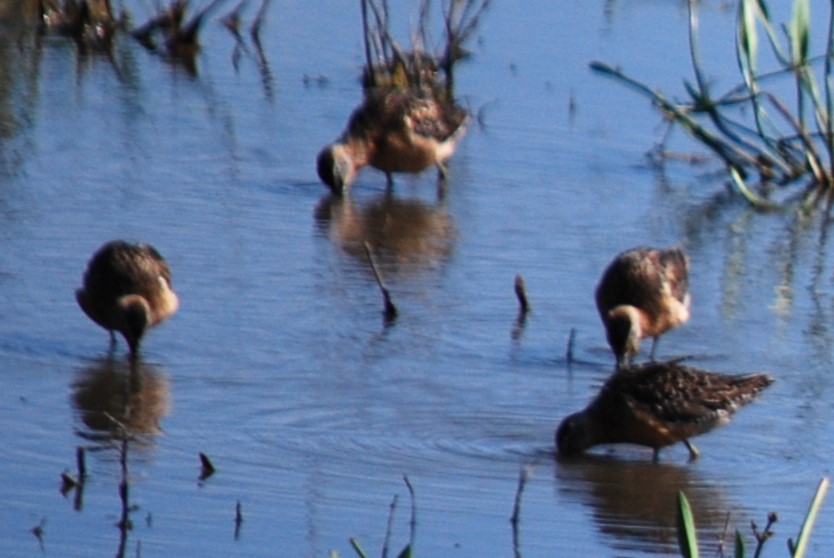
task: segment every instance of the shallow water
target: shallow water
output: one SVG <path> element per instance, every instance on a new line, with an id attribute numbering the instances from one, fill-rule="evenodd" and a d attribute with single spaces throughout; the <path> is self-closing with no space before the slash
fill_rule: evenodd
<path id="1" fill-rule="evenodd" d="M 0 37 L 0 243 L 0 345 L 3 443 L 0 538 L 4 556 L 40 554 L 32 528 L 42 524 L 44 552 L 60 556 L 142 555 L 352 556 L 348 538 L 355 536 L 372 556 L 380 552 L 392 497 L 398 496 L 392 544 L 395 553 L 408 539 L 409 494 L 402 477 L 407 474 L 416 494 L 416 555 L 675 555 L 674 506 L 678 489 L 691 499 L 704 547 L 714 549 L 728 519 L 753 545 L 748 523 L 780 513 L 770 551 L 779 554 L 787 537 L 795 537 L 817 482 L 831 464 L 832 264 L 826 231 L 816 219 L 800 223 L 791 215 L 758 215 L 724 192 L 724 176 L 711 167 L 671 165 L 661 174 L 643 156 L 664 131 L 658 116 L 642 98 L 587 69 L 591 59 L 607 61 L 669 91 L 682 92 L 681 79 L 689 74 L 683 2 L 531 2 L 526 9 L 495 3 L 473 44 L 474 57 L 459 68 L 457 91 L 483 122 L 473 126 L 452 162 L 448 193 L 439 199 L 433 173 L 397 179 L 392 197 L 386 195 L 384 175 L 363 171 L 349 200 L 332 200 L 315 176 L 314 154 L 337 136 L 360 96 L 357 73 L 362 61 L 358 8 L 352 2 L 321 2 L 275 2 L 268 16 L 262 60 L 249 41 L 235 68 L 233 39 L 214 19 L 205 27 L 196 76 L 123 40 L 112 58 L 79 56 L 69 41 L 8 25 Z M 692 258 L 693 320 L 659 342 L 659 356 L 693 355 L 694 365 L 729 372 L 769 371 L 778 379 L 757 403 L 740 412 L 731 425 L 696 440 L 703 457 L 689 464 L 684 446 L 665 449 L 657 465 L 642 448 L 600 448 L 573 462 L 553 458 L 553 431 L 562 417 L 586 405 L 613 364 L 593 304 L 593 284 L 613 254 L 633 244 L 685 244 Z M 128 372 L 123 342 L 110 356 L 107 335 L 79 312 L 73 297 L 88 257 L 102 242 L 116 237 L 151 242 L 168 258 L 181 299 L 180 313 L 146 337 L 138 376 Z M 733 11 L 708 3 L 702 5 L 704 59 L 717 76 L 732 76 Z M 121 532 L 120 457 L 105 410 L 135 433 L 127 452 L 131 530 Z M 366 239 L 379 246 L 378 263 L 401 314 L 392 325 L 383 320 L 380 294 L 363 252 Z M 76 446 L 88 448 L 85 490 L 60 494 L 62 471 L 74 472 Z M 811 555 L 823 555 L 832 542 L 830 506 L 825 505 L 814 535 Z M 523 274 L 534 311 L 517 324 L 513 280 Z M 530 471 L 515 539 L 509 520 L 521 469 Z M 198 453 L 210 455 L 218 472 L 201 481 Z M 131 7 L 137 20 L 150 15 L 139 2 Z M 236 503 L 244 520 L 235 534 Z M 572 363 L 565 356 L 574 330 Z"/>

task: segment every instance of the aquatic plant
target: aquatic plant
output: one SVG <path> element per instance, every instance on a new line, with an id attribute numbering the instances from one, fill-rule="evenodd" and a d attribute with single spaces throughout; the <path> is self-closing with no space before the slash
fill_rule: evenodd
<path id="1" fill-rule="evenodd" d="M 120 35 L 125 33 L 149 51 L 159 55 L 168 61 L 180 65 L 193 75 L 197 75 L 196 56 L 200 49 L 199 35 L 211 14 L 222 7 L 226 0 L 206 0 L 205 5 L 192 10 L 188 0 L 168 0 L 166 6 L 157 0 L 154 13 L 141 24 L 133 26 L 131 11 L 123 5 L 117 15 L 111 7 L 111 0 L 37 0 L 38 27 L 41 32 L 73 38 L 80 54 L 104 54 L 112 58 L 114 45 Z M 247 2 L 242 0 L 232 10 L 220 20 L 236 41 L 231 61 L 237 71 L 242 55 L 252 54 L 264 78 L 267 95 L 271 94 L 271 73 L 261 42 L 261 32 L 271 0 L 263 0 L 249 28 L 249 33 L 255 52 L 250 53 L 244 41 L 241 31 L 243 24 L 242 12 Z"/>
<path id="2" fill-rule="evenodd" d="M 681 554 L 684 558 L 698 558 L 699 554 L 696 527 L 691 508 L 685 495 L 681 490 L 678 494 L 677 523 L 677 530 L 679 546 Z M 818 486 L 800 529 L 799 534 L 795 542 L 790 537 L 787 542 L 788 549 L 792 558 L 800 558 L 804 556 L 808 546 L 811 532 L 830 482 L 827 477 L 823 477 Z M 778 519 L 776 514 L 772 512 L 768 515 L 767 523 L 763 531 L 759 531 L 754 521 L 750 523 L 757 543 L 753 557 L 758 558 L 761 554 L 765 542 L 773 536 L 772 526 Z M 743 536 L 737 529 L 735 532 L 733 558 L 742 558 L 746 556 Z M 723 549 L 719 553 L 723 557 Z"/>
<path id="3" fill-rule="evenodd" d="M 397 554 L 397 558 L 411 558 L 416 526 L 416 507 L 413 486 L 408 478 L 405 474 L 403 478 L 408 489 L 411 500 L 411 513 L 409 541 L 401 551 Z M 393 523 L 398 497 L 395 495 L 390 505 L 387 526 L 381 556 L 383 558 L 387 558 L 390 545 L 390 540 L 393 530 Z M 348 540 L 354 550 L 360 558 L 368 558 L 368 555 L 356 538 L 352 537 Z"/>
<path id="4" fill-rule="evenodd" d="M 453 69 L 456 62 L 466 56 L 464 44 L 477 28 L 484 13 L 492 0 L 451 0 L 444 2 L 441 11 L 443 39 L 438 48 L 432 50 L 433 38 L 431 32 L 431 0 L 420 0 L 418 8 L 418 25 L 412 36 L 410 50 L 404 49 L 395 39 L 390 30 L 388 0 L 361 0 L 365 57 L 366 62 L 362 79 L 364 89 L 381 86 L 406 87 L 430 87 L 440 99 L 453 99 L 454 76 Z M 443 74 L 443 80 L 438 75 L 439 69 Z"/>
<path id="5" fill-rule="evenodd" d="M 689 101 L 677 101 L 625 74 L 620 69 L 598 61 L 591 62 L 591 68 L 600 74 L 614 78 L 651 99 L 663 116 L 710 150 L 723 162 L 736 189 L 756 208 L 774 209 L 792 206 L 797 202 L 802 209 L 812 209 L 824 202 L 828 210 L 834 202 L 834 69 L 834 5 L 829 8 L 827 41 L 824 54 L 812 57 L 809 51 L 811 29 L 809 0 L 794 0 L 791 21 L 784 27 L 784 36 L 778 32 L 765 0 L 741 0 L 738 5 L 735 53 L 742 82 L 720 95 L 711 89 L 699 57 L 697 1 L 689 0 L 689 47 L 695 82 L 683 81 Z M 759 31 L 763 31 L 777 67 L 764 71 L 759 70 Z M 791 85 L 794 92 L 793 107 L 774 93 L 770 85 Z M 775 187 L 799 186 L 778 199 L 774 195 Z"/>

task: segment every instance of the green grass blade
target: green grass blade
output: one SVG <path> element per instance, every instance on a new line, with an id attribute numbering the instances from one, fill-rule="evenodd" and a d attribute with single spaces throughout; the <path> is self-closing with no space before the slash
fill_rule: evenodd
<path id="1" fill-rule="evenodd" d="M 351 545 L 356 552 L 360 558 L 368 558 L 367 555 L 358 542 L 355 538 L 351 537 L 349 541 Z"/>
<path id="2" fill-rule="evenodd" d="M 411 550 L 411 546 L 412 545 L 408 544 L 403 549 L 398 556 L 398 558 L 411 558 L 412 554 Z"/>
<path id="3" fill-rule="evenodd" d="M 738 60 L 743 76 L 749 88 L 756 72 L 758 52 L 758 39 L 756 9 L 753 5 L 757 0 L 742 0 L 739 4 L 738 24 L 737 35 L 737 47 L 739 55 Z"/>
<path id="4" fill-rule="evenodd" d="M 744 541 L 740 531 L 736 529 L 735 535 L 734 558 L 744 558 L 745 552 Z"/>
<path id="5" fill-rule="evenodd" d="M 694 522 L 690 505 L 684 493 L 679 490 L 678 497 L 677 530 L 679 545 L 683 558 L 699 558 L 699 553 Z"/>
<path id="6" fill-rule="evenodd" d="M 803 557 L 808 547 L 811 533 L 814 524 L 823 500 L 831 482 L 828 477 L 823 477 L 820 482 L 814 497 L 801 527 L 799 535 L 793 549 L 793 558 L 799 558 Z"/>
<path id="7" fill-rule="evenodd" d="M 756 13 L 760 22 L 763 26 L 765 30 L 771 47 L 777 59 L 782 66 L 789 66 L 789 57 L 783 51 L 780 39 L 780 35 L 771 21 L 769 11 L 764 0 L 758 0 L 757 2 L 751 3 L 748 7 L 756 9 Z"/>
<path id="8" fill-rule="evenodd" d="M 792 18 L 789 27 L 789 35 L 791 43 L 793 60 L 797 66 L 805 64 L 807 61 L 809 45 L 810 9 L 808 0 L 795 0 L 793 8 Z"/>
<path id="9" fill-rule="evenodd" d="M 738 168 L 730 165 L 729 170 L 732 181 L 741 194 L 743 195 L 748 202 L 758 209 L 765 210 L 773 210 L 778 208 L 778 206 L 770 201 L 755 194 L 747 185 Z"/>

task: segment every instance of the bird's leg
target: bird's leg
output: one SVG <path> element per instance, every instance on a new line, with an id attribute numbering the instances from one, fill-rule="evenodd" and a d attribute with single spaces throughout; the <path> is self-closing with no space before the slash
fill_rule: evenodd
<path id="1" fill-rule="evenodd" d="M 688 440 L 684 440 L 683 442 L 689 451 L 690 453 L 690 461 L 694 461 L 699 457 L 700 453 L 698 449 Z"/>
<path id="2" fill-rule="evenodd" d="M 110 337 L 110 350 L 114 352 L 117 346 L 117 338 L 114 331 L 112 330 L 108 330 Z"/>
<path id="3" fill-rule="evenodd" d="M 660 449 L 659 447 L 655 447 L 654 449 L 653 447 L 653 459 L 652 459 L 654 463 L 658 463 L 659 461 L 659 453 Z"/>
<path id="4" fill-rule="evenodd" d="M 659 336 L 654 336 L 653 339 L 649 357 L 650 361 L 653 362 L 655 361 L 655 354 L 657 343 L 658 345 Z"/>
<path id="5" fill-rule="evenodd" d="M 445 168 L 442 164 L 438 163 L 437 194 L 437 198 L 439 202 L 445 200 L 446 194 L 448 190 L 448 174 Z"/>
<path id="6" fill-rule="evenodd" d="M 386 172 L 386 186 L 389 190 L 393 188 L 394 183 L 393 176 L 391 172 Z"/>

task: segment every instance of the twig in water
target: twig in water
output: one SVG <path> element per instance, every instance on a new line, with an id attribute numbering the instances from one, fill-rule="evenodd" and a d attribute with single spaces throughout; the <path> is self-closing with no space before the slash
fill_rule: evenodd
<path id="1" fill-rule="evenodd" d="M 223 25 L 232 33 L 238 43 L 242 42 L 241 41 L 240 27 L 241 21 L 241 12 L 247 0 L 240 0 L 240 1 L 235 8 L 220 20 Z"/>
<path id="2" fill-rule="evenodd" d="M 526 324 L 527 316 L 531 309 L 526 292 L 525 282 L 522 276 L 517 274 L 514 281 L 514 287 L 515 293 L 519 302 L 519 311 L 513 328 L 511 332 L 511 339 L 518 340 L 521 336 Z"/>
<path id="3" fill-rule="evenodd" d="M 128 534 L 133 529 L 133 525 L 130 515 L 132 509 L 130 505 L 130 485 L 128 465 L 129 442 L 130 436 L 125 425 L 112 417 L 109 418 L 119 427 L 121 436 L 121 442 L 118 450 L 121 476 L 119 484 L 119 493 L 121 504 L 121 513 L 119 521 L 117 524 L 120 533 L 118 549 L 115 556 L 121 557 L 125 556 Z"/>
<path id="4" fill-rule="evenodd" d="M 525 282 L 521 275 L 516 275 L 515 278 L 514 285 L 515 293 L 519 301 L 520 311 L 521 314 L 526 314 L 531 310 L 526 292 Z"/>
<path id="5" fill-rule="evenodd" d="M 520 547 L 520 540 L 519 531 L 520 513 L 522 494 L 531 474 L 531 468 L 523 465 L 520 471 L 517 489 L 512 514 L 510 520 L 512 526 L 514 557 L 521 558 Z"/>
<path id="6" fill-rule="evenodd" d="M 242 511 L 242 507 L 239 499 L 236 504 L 235 515 L 235 522 L 234 539 L 236 542 L 239 538 L 241 527 L 243 522 Z"/>
<path id="7" fill-rule="evenodd" d="M 388 554 L 389 547 L 391 535 L 393 530 L 393 524 L 397 502 L 398 502 L 398 496 L 395 494 L 390 505 L 388 519 L 381 556 L 383 558 L 387 558 Z"/>
<path id="8" fill-rule="evenodd" d="M 413 549 L 416 527 L 416 502 L 414 489 L 407 475 L 402 475 L 409 492 L 411 500 L 411 515 L 410 524 L 409 547 Z"/>
<path id="9" fill-rule="evenodd" d="M 751 520 L 751 527 L 757 542 L 756 550 L 753 554 L 754 558 L 758 558 L 761 554 L 765 542 L 772 537 L 774 533 L 771 529 L 772 525 L 779 519 L 775 512 L 770 512 L 767 518 L 767 522 L 763 531 L 760 533 L 755 522 Z"/>
<path id="10" fill-rule="evenodd" d="M 201 469 L 200 480 L 204 480 L 214 474 L 216 470 L 214 466 L 208 456 L 200 451 L 199 456 L 201 463 Z"/>
<path id="11" fill-rule="evenodd" d="M 516 494 L 515 497 L 513 511 L 510 520 L 514 527 L 517 526 L 520 519 L 520 510 L 522 494 L 531 473 L 528 466 L 523 466 L 520 471 Z"/>
<path id="12" fill-rule="evenodd" d="M 80 486 L 81 483 L 66 470 L 61 473 L 62 485 L 60 491 L 64 496 L 68 493 L 74 488 Z"/>
<path id="13" fill-rule="evenodd" d="M 250 28 L 250 35 L 255 43 L 259 45 L 260 43 L 260 33 L 266 16 L 266 12 L 270 4 L 271 0 L 264 0 Z"/>
<path id="14" fill-rule="evenodd" d="M 384 298 L 384 315 L 386 322 L 392 321 L 397 317 L 398 313 L 397 309 L 392 300 L 388 289 L 384 284 L 375 262 L 370 245 L 367 241 L 364 244 L 367 256 L 375 278 Z"/>
<path id="15" fill-rule="evenodd" d="M 76 450 L 76 455 L 77 469 L 78 477 L 79 481 L 83 483 L 87 475 L 86 471 L 85 456 L 85 450 L 82 446 L 78 446 Z"/>
<path id="16" fill-rule="evenodd" d="M 41 551 L 44 551 L 44 527 L 46 519 L 45 517 L 41 519 L 39 524 L 30 529 L 30 531 L 38 540 Z"/>
<path id="17" fill-rule="evenodd" d="M 567 345 L 566 354 L 566 359 L 568 367 L 570 368 L 573 362 L 574 358 L 574 350 L 576 334 L 576 328 L 571 328 Z"/>

